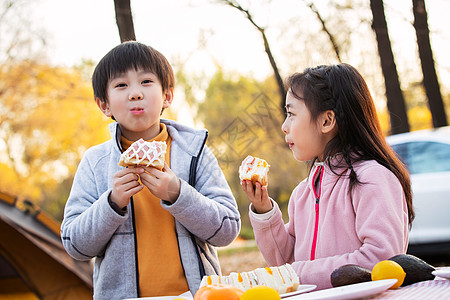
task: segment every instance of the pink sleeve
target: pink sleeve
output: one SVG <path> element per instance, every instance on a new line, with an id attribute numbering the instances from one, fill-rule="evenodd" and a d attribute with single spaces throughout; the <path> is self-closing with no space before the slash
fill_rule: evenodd
<path id="1" fill-rule="evenodd" d="M 269 220 L 259 220 L 250 214 L 250 219 L 255 235 L 256 242 L 267 263 L 271 266 L 281 265 L 287 263 L 292 263 L 294 260 L 295 231 L 293 227 L 293 223 L 284 224 L 281 211 L 276 202 L 274 207 L 275 213 Z M 291 210 L 294 205 L 294 201 L 290 202 L 296 193 L 296 188 L 291 196 L 291 199 L 289 203 L 289 210 Z"/>

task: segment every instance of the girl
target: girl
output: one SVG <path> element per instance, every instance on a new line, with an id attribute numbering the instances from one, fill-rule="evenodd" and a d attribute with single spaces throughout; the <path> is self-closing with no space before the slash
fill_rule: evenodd
<path id="1" fill-rule="evenodd" d="M 286 118 L 282 126 L 286 141 L 296 160 L 312 162 L 309 176 L 294 189 L 288 206 L 289 222 L 284 224 L 281 212 L 276 202 L 269 198 L 267 189 L 258 183 L 254 187 L 250 181 L 242 181 L 242 187 L 250 201 L 250 217 L 258 247 L 269 265 L 292 264 L 303 284 L 315 284 L 320 289 L 331 287 L 330 275 L 334 269 L 346 264 L 354 264 L 370 269 L 378 262 L 401 253 L 406 253 L 408 242 L 408 229 L 414 217 L 409 176 L 407 170 L 387 144 L 382 133 L 373 101 L 365 81 L 357 70 L 348 64 L 308 68 L 302 73 L 293 74 L 287 81 Z"/>

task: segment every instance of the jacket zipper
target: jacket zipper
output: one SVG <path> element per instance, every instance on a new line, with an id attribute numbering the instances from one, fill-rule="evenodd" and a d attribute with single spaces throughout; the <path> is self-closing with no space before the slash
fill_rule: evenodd
<path id="1" fill-rule="evenodd" d="M 208 133 L 207 131 L 203 142 L 203 143 L 197 156 L 193 157 L 192 156 L 190 167 L 188 183 L 193 187 L 195 188 L 196 178 L 196 174 L 199 156 L 200 156 L 206 143 L 206 141 L 208 137 Z M 192 233 L 188 231 L 190 235 L 191 239 L 197 255 L 198 262 L 200 274 L 200 278 L 203 278 L 206 274 L 205 268 L 203 262 L 201 258 L 199 247 L 196 241 L 195 237 Z"/>
<path id="2" fill-rule="evenodd" d="M 315 222 L 313 239 L 311 251 L 311 260 L 314 260 L 315 258 L 316 247 L 318 235 L 319 215 L 319 204 L 321 193 L 322 188 L 323 170 L 323 165 L 321 165 L 316 171 L 313 177 L 313 182 L 312 182 L 314 194 L 315 196 Z M 318 189 L 319 189 L 318 193 L 317 193 L 315 185 L 316 176 L 319 171 L 320 171 L 320 176 Z"/>
<path id="3" fill-rule="evenodd" d="M 137 236 L 135 220 L 134 208 L 134 204 L 133 197 L 131 197 L 130 202 L 131 206 L 132 222 L 134 241 L 135 251 L 134 255 L 135 259 L 135 263 L 136 283 L 136 293 L 138 298 L 140 297 L 139 282 L 139 273 L 138 262 Z"/>

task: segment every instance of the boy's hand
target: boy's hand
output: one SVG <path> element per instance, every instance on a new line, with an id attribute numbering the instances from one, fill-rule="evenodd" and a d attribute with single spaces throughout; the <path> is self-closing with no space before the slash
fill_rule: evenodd
<path id="1" fill-rule="evenodd" d="M 258 182 L 254 184 L 249 180 L 242 180 L 241 183 L 242 188 L 251 202 L 252 202 L 254 211 L 259 214 L 263 214 L 273 209 L 273 205 L 269 198 L 267 188 L 263 186 Z"/>
<path id="2" fill-rule="evenodd" d="M 120 170 L 114 175 L 113 180 L 113 188 L 110 196 L 110 200 L 117 204 L 119 208 L 123 209 L 130 202 L 130 198 L 137 193 L 143 189 L 143 185 L 139 181 L 139 177 L 144 171 L 144 169 L 140 167 L 128 167 Z"/>
<path id="3" fill-rule="evenodd" d="M 143 167 L 146 171 L 140 175 L 141 181 L 150 191 L 153 195 L 163 200 L 173 203 L 177 200 L 180 192 L 180 182 L 178 178 L 168 165 L 166 161 L 164 167 L 162 171 L 152 167 Z"/>

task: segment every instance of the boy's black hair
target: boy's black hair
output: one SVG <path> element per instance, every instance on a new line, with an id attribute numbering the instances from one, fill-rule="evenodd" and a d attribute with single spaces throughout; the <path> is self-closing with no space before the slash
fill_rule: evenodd
<path id="1" fill-rule="evenodd" d="M 111 50 L 100 60 L 93 73 L 92 82 L 94 93 L 94 97 L 99 99 L 103 102 L 107 102 L 107 85 L 109 81 L 119 74 L 124 73 L 131 69 L 137 70 L 141 68 L 154 74 L 157 76 L 162 86 L 163 93 L 174 87 L 175 82 L 173 70 L 167 59 L 160 52 L 149 46 L 135 41 L 129 41 L 121 44 L 115 47 Z"/>

